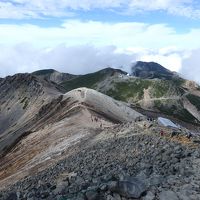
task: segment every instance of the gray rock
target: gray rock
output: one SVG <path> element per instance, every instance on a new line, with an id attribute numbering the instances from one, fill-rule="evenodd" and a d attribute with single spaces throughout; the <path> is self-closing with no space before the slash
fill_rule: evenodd
<path id="1" fill-rule="evenodd" d="M 179 199 L 184 200 L 191 200 L 190 196 L 183 194 L 180 192 L 177 193 L 177 194 L 179 198 Z"/>
<path id="2" fill-rule="evenodd" d="M 145 197 L 144 196 L 142 200 L 152 200 L 156 197 L 155 196 L 151 191 L 148 191 Z"/>
<path id="3" fill-rule="evenodd" d="M 138 178 L 132 177 L 126 177 L 122 180 L 118 181 L 118 183 L 116 184 L 113 183 L 112 187 L 110 187 L 111 191 L 114 192 L 115 192 L 127 198 L 137 198 L 141 197 L 142 194 L 146 191 L 146 187 L 143 181 L 139 180 Z"/>
<path id="4" fill-rule="evenodd" d="M 106 198 L 106 200 L 114 200 L 113 196 L 111 195 L 107 195 Z"/>
<path id="5" fill-rule="evenodd" d="M 63 194 L 66 190 L 69 185 L 69 182 L 68 181 L 64 181 L 61 179 L 59 179 L 57 180 L 56 189 L 54 185 L 54 189 L 53 187 L 54 191 L 53 190 L 54 194 Z"/>
<path id="6" fill-rule="evenodd" d="M 114 192 L 113 197 L 114 199 L 117 200 L 121 200 L 121 198 L 119 194 L 115 193 Z"/>
<path id="7" fill-rule="evenodd" d="M 80 193 L 79 193 L 76 198 L 76 200 L 85 200 L 85 198 L 84 194 Z"/>
<path id="8" fill-rule="evenodd" d="M 93 190 L 89 190 L 91 191 L 87 191 L 85 195 L 86 195 L 87 200 L 98 200 L 98 195 L 97 191 Z"/>
<path id="9" fill-rule="evenodd" d="M 150 186 L 157 186 L 164 182 L 165 179 L 161 176 L 160 175 L 157 175 L 153 176 L 146 181 L 149 187 Z"/>
<path id="10" fill-rule="evenodd" d="M 8 197 L 7 196 L 6 200 L 17 200 L 18 198 L 17 199 L 17 194 L 13 192 L 14 193 L 10 193 Z"/>
<path id="11" fill-rule="evenodd" d="M 179 200 L 179 199 L 176 193 L 172 191 L 162 191 L 159 195 L 159 199 L 162 200 Z"/>
<path id="12" fill-rule="evenodd" d="M 99 188 L 100 188 L 101 191 L 106 191 L 108 188 L 109 187 L 105 184 L 101 184 Z"/>
<path id="13" fill-rule="evenodd" d="M 43 199 L 46 199 L 49 195 L 49 193 L 47 192 L 43 192 L 41 195 L 42 200 Z"/>

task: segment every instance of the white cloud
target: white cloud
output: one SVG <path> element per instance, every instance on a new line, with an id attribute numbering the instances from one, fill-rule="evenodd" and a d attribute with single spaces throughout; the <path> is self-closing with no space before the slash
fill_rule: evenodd
<path id="1" fill-rule="evenodd" d="M 137 60 L 140 60 L 148 62 L 156 62 L 160 64 L 166 68 L 167 68 L 172 71 L 179 71 L 181 69 L 182 65 L 182 59 L 180 55 L 178 54 L 171 54 L 167 56 L 165 56 L 158 54 L 146 54 L 148 55 L 143 55 L 139 56 Z"/>
<path id="2" fill-rule="evenodd" d="M 165 11 L 170 14 L 188 17 L 191 18 L 200 18 L 200 8 L 196 8 L 195 5 L 196 5 L 196 1 L 192 0 L 147 0 L 149 1 L 143 0 L 132 0 L 129 6 L 129 13 L 133 12 L 148 11 Z"/>
<path id="3" fill-rule="evenodd" d="M 182 63 L 182 67 L 180 71 L 185 77 L 191 80 L 193 80 L 199 83 L 200 85 L 200 49 L 196 49 L 196 50 L 191 51 L 185 59 L 183 59 Z"/>
<path id="4" fill-rule="evenodd" d="M 112 67 L 119 68 L 124 66 L 123 70 L 129 70 L 130 65 L 132 61 L 135 61 L 135 54 L 130 55 L 123 53 L 117 52 L 117 48 L 114 46 L 106 46 L 97 48 L 93 46 L 86 45 L 80 46 L 75 46 L 67 47 L 63 44 L 62 44 L 50 49 L 39 49 L 35 48 L 29 44 L 18 44 L 17 46 L 11 47 L 0 46 L 0 51 L 3 52 L 0 56 L 0 76 L 3 77 L 6 75 L 11 74 L 22 72 L 31 72 L 40 69 L 53 68 L 65 72 L 77 74 L 83 74 L 96 71 L 106 67 Z"/>
<path id="5" fill-rule="evenodd" d="M 96 46 L 101 46 L 114 45 L 120 48 L 136 47 L 154 49 L 158 49 L 170 46 L 176 46 L 177 49 L 195 49 L 200 47 L 200 40 L 197 40 L 200 34 L 200 29 L 192 29 L 185 33 L 181 34 L 177 33 L 175 29 L 165 24 L 149 24 L 132 22 L 110 23 L 106 23 L 95 21 L 90 21 L 68 20 L 63 23 L 60 27 L 49 27 L 47 28 L 29 24 L 17 25 L 0 24 L 0 44 L 4 44 L 9 45 L 16 44 L 24 42 L 36 44 L 38 46 L 42 47 L 55 46 L 60 43 L 64 43 L 69 46 L 78 45 L 92 44 Z"/>
<path id="6" fill-rule="evenodd" d="M 50 0 L 9 0 L 5 1 L 0 1 L 0 18 L 15 18 L 13 19 L 20 18 L 18 19 L 25 18 L 35 18 L 51 16 L 56 17 L 67 16 L 78 10 L 82 10 L 103 9 L 116 10 L 122 13 L 127 12 L 125 13 L 133 14 L 139 11 L 165 11 L 170 14 L 183 16 L 193 18 L 200 18 L 200 8 L 196 6 L 196 1 L 194 0 L 133 0 L 81 0 Z"/>
<path id="7" fill-rule="evenodd" d="M 149 62 L 150 61 L 158 62 L 165 67 L 173 71 L 178 71 L 187 78 L 196 81 L 200 83 L 200 68 L 199 64 L 200 50 L 188 51 L 184 51 L 176 50 L 174 47 L 155 50 L 150 50 L 143 48 L 131 48 L 125 49 L 114 46 L 109 46 L 95 47 L 91 45 L 67 46 L 63 44 L 50 48 L 36 48 L 28 43 L 24 43 L 9 47 L 8 46 L 0 45 L 0 78 L 10 74 L 25 72 L 30 72 L 41 69 L 53 68 L 59 71 L 77 74 L 83 74 L 92 72 L 107 67 L 121 68 L 129 73 L 130 67 L 133 62 L 140 60 Z"/>
<path id="8" fill-rule="evenodd" d="M 14 19 L 33 18 L 54 17 L 69 16 L 73 16 L 76 10 L 89 10 L 97 8 L 104 9 L 116 8 L 120 7 L 124 4 L 122 0 L 95 0 L 97 1 L 89 0 L 80 0 L 82 1 L 76 0 L 43 0 L 10 0 L 7 1 L 4 1 L 0 2 L 0 18 L 10 18 Z"/>
<path id="9" fill-rule="evenodd" d="M 114 67 L 125 66 L 129 66 L 132 61 L 138 60 L 158 62 L 167 68 L 174 71 L 180 71 L 185 65 L 185 59 L 190 57 L 190 63 L 199 62 L 198 56 L 190 56 L 190 52 L 200 48 L 200 40 L 198 40 L 200 33 L 200 29 L 193 29 L 181 34 L 176 32 L 174 28 L 164 24 L 153 24 L 129 22 L 119 23 L 106 23 L 95 21 L 90 21 L 68 20 L 63 23 L 60 27 L 50 27 L 46 28 L 28 24 L 16 25 L 0 24 L 0 76 L 21 72 L 32 71 L 42 68 L 54 68 L 61 71 L 72 73 L 85 73 L 94 71 L 109 65 Z M 197 71 L 190 71 L 192 79 L 198 80 Z M 186 73 L 187 69 L 183 68 L 182 73 Z M 130 70 L 126 67 L 126 71 Z"/>

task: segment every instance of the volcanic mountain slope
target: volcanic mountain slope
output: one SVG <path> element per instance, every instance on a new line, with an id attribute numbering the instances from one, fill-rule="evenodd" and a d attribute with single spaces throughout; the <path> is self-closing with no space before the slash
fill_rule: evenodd
<path id="1" fill-rule="evenodd" d="M 0 140 L 1 154 L 5 154 L 5 150 L 12 149 L 6 153 L 0 161 L 1 162 L 0 169 L 0 179 L 14 180 L 29 174 L 33 169 L 43 169 L 50 163 L 54 163 L 59 160 L 66 152 L 69 145 L 70 149 L 73 145 L 88 137 L 93 133 L 98 131 L 100 129 L 111 126 L 118 123 L 137 120 L 137 118 L 142 118 L 144 116 L 128 107 L 123 103 L 113 100 L 112 98 L 93 90 L 85 88 L 78 88 L 80 89 L 73 90 L 63 95 L 58 94 L 55 98 L 48 103 L 44 105 L 37 111 L 33 117 L 28 120 L 22 128 L 14 130 L 8 134 L 3 134 Z M 17 142 L 18 142 L 16 146 L 12 146 Z"/>
<path id="2" fill-rule="evenodd" d="M 129 103 L 133 106 L 141 108 L 159 113 L 165 114 L 169 116 L 173 116 L 183 121 L 195 124 L 200 124 L 200 114 L 199 110 L 200 100 L 200 87 L 195 83 L 191 81 L 183 79 L 173 72 L 171 72 L 160 65 L 156 63 L 152 63 L 138 62 L 133 68 L 133 72 L 134 76 L 130 76 L 125 72 L 120 70 L 116 70 L 109 68 L 99 71 L 95 73 L 84 75 L 62 83 L 60 84 L 68 91 L 75 88 L 83 86 L 89 87 L 108 95 L 118 100 L 124 101 Z"/>
<path id="3" fill-rule="evenodd" d="M 179 136 L 170 137 L 172 130 L 158 125 L 156 121 L 151 123 L 147 121 L 146 117 L 127 106 L 127 103 L 123 103 L 92 89 L 85 88 L 77 88 L 64 94 L 61 86 L 39 75 L 19 74 L 12 77 L 8 77 L 0 82 L 1 92 L 0 96 L 1 104 L 1 122 L 2 132 L 0 138 L 0 199 L 50 199 L 72 199 L 88 200 L 95 199 L 99 200 L 116 199 L 122 200 L 135 199 L 184 199 L 185 194 L 190 199 L 200 198 L 199 188 L 200 180 L 200 162 L 199 139 L 198 135 L 189 140 L 182 129 Z M 126 83 L 126 85 L 140 81 L 148 81 L 147 88 L 153 79 L 143 79 L 128 76 L 125 72 L 109 68 L 92 74 L 73 78 L 64 83 L 77 83 L 69 85 L 68 89 L 83 83 L 106 93 L 110 91 L 117 92 L 116 84 Z M 198 96 L 198 86 L 191 82 L 183 82 L 189 92 L 183 94 Z M 140 93 L 138 83 L 132 92 Z M 120 90 L 119 95 L 129 94 L 127 90 Z M 198 99 L 191 98 L 193 102 L 198 104 Z M 174 80 L 176 84 L 181 85 L 180 81 Z M 160 135 L 161 129 L 165 134 Z"/>
<path id="4" fill-rule="evenodd" d="M 29 74 L 15 74 L 17 75 L 7 77 L 0 82 L 0 143 L 0 156 L 4 153 L 10 145 L 14 144 L 22 135 L 29 131 L 28 127 L 34 122 L 32 121 L 42 106 L 52 101 L 53 98 L 58 96 L 58 95 L 62 94 L 62 91 L 58 85 L 49 82 L 38 78 Z"/>
<path id="5" fill-rule="evenodd" d="M 200 198 L 199 186 L 200 184 L 200 145 L 187 138 L 182 133 L 178 136 L 170 137 L 171 130 L 167 128 L 161 127 L 155 122 L 149 126 L 143 126 L 148 124 L 146 121 L 126 123 L 116 125 L 101 129 L 86 129 L 85 124 L 89 124 L 93 120 L 84 117 L 85 121 L 81 124 L 82 128 L 74 130 L 69 123 L 80 123 L 81 115 L 72 117 L 72 121 L 65 121 L 66 128 L 61 131 L 59 125 L 50 133 L 45 138 L 46 127 L 43 131 L 32 133 L 20 143 L 7 156 L 5 160 L 7 164 L 6 168 L 1 176 L 0 188 L 0 199 L 5 200 L 12 199 L 36 199 L 40 200 L 45 199 L 50 200 L 54 199 L 63 200 L 119 200 L 131 200 L 135 199 L 142 200 L 158 200 L 173 199 L 177 200 L 194 199 L 196 200 Z M 29 151 L 32 149 L 38 150 L 35 157 L 28 162 L 24 167 L 19 165 L 21 161 L 28 159 L 24 155 L 26 154 L 30 156 L 34 153 Z M 14 175 L 2 180 L 3 175 L 10 173 Z M 159 135 L 160 130 L 164 130 L 164 136 Z M 47 143 L 49 139 L 52 145 Z M 92 126 L 94 127 L 95 124 L 94 120 Z M 40 161 L 40 165 L 35 162 Z M 41 141 L 37 144 L 39 138 Z M 38 160 L 39 156 L 42 160 Z M 14 171 L 10 171 L 12 167 Z M 18 173 L 15 173 L 17 168 Z"/>
<path id="6" fill-rule="evenodd" d="M 171 80 L 176 74 L 165 68 L 159 64 L 154 62 L 147 62 L 137 61 L 132 67 L 131 71 L 131 75 L 142 78 L 147 78 L 151 79 L 156 78 L 165 79 L 169 79 Z"/>

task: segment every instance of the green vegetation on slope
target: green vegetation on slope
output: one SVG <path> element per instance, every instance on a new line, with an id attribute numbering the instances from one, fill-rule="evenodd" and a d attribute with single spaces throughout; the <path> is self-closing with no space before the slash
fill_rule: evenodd
<path id="1" fill-rule="evenodd" d="M 198 110 L 200 111 L 200 97 L 190 94 L 189 94 L 186 96 L 189 101 L 194 105 L 195 105 Z"/>
<path id="2" fill-rule="evenodd" d="M 144 95 L 144 89 L 149 89 L 150 96 L 153 98 L 159 98 L 171 95 L 180 95 L 181 93 L 177 87 L 172 82 L 165 80 L 156 80 L 144 79 L 140 79 L 136 78 L 136 79 L 129 80 L 125 80 L 120 82 L 115 82 L 113 83 L 114 89 L 111 89 L 107 91 L 106 92 L 107 95 L 111 96 L 116 99 L 124 101 L 128 101 L 130 99 L 134 99 L 134 101 L 138 101 L 143 99 Z"/>
<path id="3" fill-rule="evenodd" d="M 183 107 L 182 103 L 180 101 L 171 99 L 172 100 L 168 99 L 170 100 L 155 100 L 154 102 L 156 110 L 157 108 L 161 113 L 176 117 L 177 118 L 181 120 L 186 122 L 190 122 L 195 123 L 196 119 L 193 115 L 192 115 L 185 109 Z"/>
<path id="4" fill-rule="evenodd" d="M 95 84 L 101 81 L 103 81 L 103 80 L 106 76 L 106 75 L 103 71 L 99 71 L 97 72 L 88 74 L 80 76 L 76 78 L 66 81 L 62 83 L 61 82 L 61 86 L 63 86 L 65 88 L 66 92 L 80 87 L 94 88 Z"/>
<path id="5" fill-rule="evenodd" d="M 105 80 L 107 76 L 108 77 L 111 77 L 116 74 L 122 74 L 126 75 L 127 73 L 119 69 L 107 68 L 104 69 L 96 72 L 84 75 L 81 75 L 77 77 L 67 81 L 61 83 L 60 85 L 65 88 L 66 92 L 71 90 L 74 89 L 81 87 L 86 87 L 94 89 L 96 89 L 97 84 Z"/>
<path id="6" fill-rule="evenodd" d="M 136 101 L 141 99 L 143 96 L 143 90 L 144 88 L 147 89 L 151 83 L 151 81 L 150 80 L 140 79 L 135 79 L 134 81 L 130 81 L 114 82 L 114 87 L 115 89 L 108 90 L 106 93 L 107 95 L 111 96 L 116 99 L 118 100 L 125 101 L 129 100 L 131 98 L 135 99 Z"/>
<path id="7" fill-rule="evenodd" d="M 33 75 L 38 76 L 49 74 L 53 73 L 54 72 L 56 71 L 52 69 L 45 69 L 43 70 L 39 70 L 32 73 Z"/>
<path id="8" fill-rule="evenodd" d="M 139 106 L 138 101 L 143 100 L 144 96 L 144 89 L 149 89 L 149 94 L 151 98 L 158 98 L 158 100 L 154 100 L 154 109 L 160 111 L 160 112 L 168 115 L 173 116 L 181 120 L 194 123 L 196 122 L 196 118 L 192 115 L 185 109 L 184 108 L 181 101 L 175 98 L 172 98 L 177 96 L 180 97 L 183 95 L 184 91 L 181 86 L 183 82 L 182 79 L 173 81 L 168 80 L 164 80 L 152 79 L 154 80 L 146 79 L 135 79 L 130 80 L 121 82 L 115 82 L 113 83 L 114 87 L 106 92 L 106 94 L 118 100 L 135 103 Z M 193 104 L 200 106 L 200 98 L 195 96 L 191 100 Z M 163 99 L 161 98 L 166 98 L 165 97 L 170 99 Z M 171 100 L 170 98 L 171 95 Z"/>
<path id="9" fill-rule="evenodd" d="M 178 87 L 182 87 L 180 86 L 184 85 L 185 81 L 183 78 L 178 77 L 174 77 L 172 80 L 172 82 Z"/>
<path id="10" fill-rule="evenodd" d="M 182 87 L 185 81 L 184 79 L 176 77 L 170 80 L 152 79 L 147 79 L 135 78 L 131 77 L 130 79 L 122 79 L 124 78 L 115 79 L 115 78 L 111 81 L 109 86 L 100 87 L 99 91 L 108 95 L 112 97 L 117 100 L 133 103 L 137 104 L 139 106 L 141 102 L 140 101 L 144 99 L 144 89 L 147 89 L 151 99 L 155 98 L 154 105 L 153 109 L 158 110 L 163 113 L 169 115 L 174 116 L 184 121 L 189 122 L 195 122 L 195 117 L 190 114 L 183 106 L 181 102 L 175 97 L 180 97 L 186 92 Z M 66 92 L 80 87 L 86 87 L 94 89 L 98 88 L 98 84 L 105 80 L 107 77 L 111 77 L 114 71 L 108 68 L 109 69 L 102 70 L 94 73 L 83 75 L 67 81 L 63 82 L 61 85 L 65 88 Z M 192 103 L 196 105 L 200 101 L 195 98 L 192 98 Z M 164 99 L 168 97 L 170 99 Z M 155 99 L 158 98 L 158 100 Z"/>

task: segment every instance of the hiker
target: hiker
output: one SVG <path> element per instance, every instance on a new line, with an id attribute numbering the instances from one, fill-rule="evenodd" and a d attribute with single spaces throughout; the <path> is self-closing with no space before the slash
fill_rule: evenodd
<path id="1" fill-rule="evenodd" d="M 163 136 L 164 135 L 164 131 L 162 129 L 160 132 L 160 136 Z"/>
<path id="2" fill-rule="evenodd" d="M 189 140 L 192 136 L 191 132 L 189 130 L 187 133 L 187 137 Z"/>
<path id="3" fill-rule="evenodd" d="M 171 133 L 171 137 L 175 137 L 173 136 L 177 135 L 179 134 L 175 131 L 172 131 Z"/>

